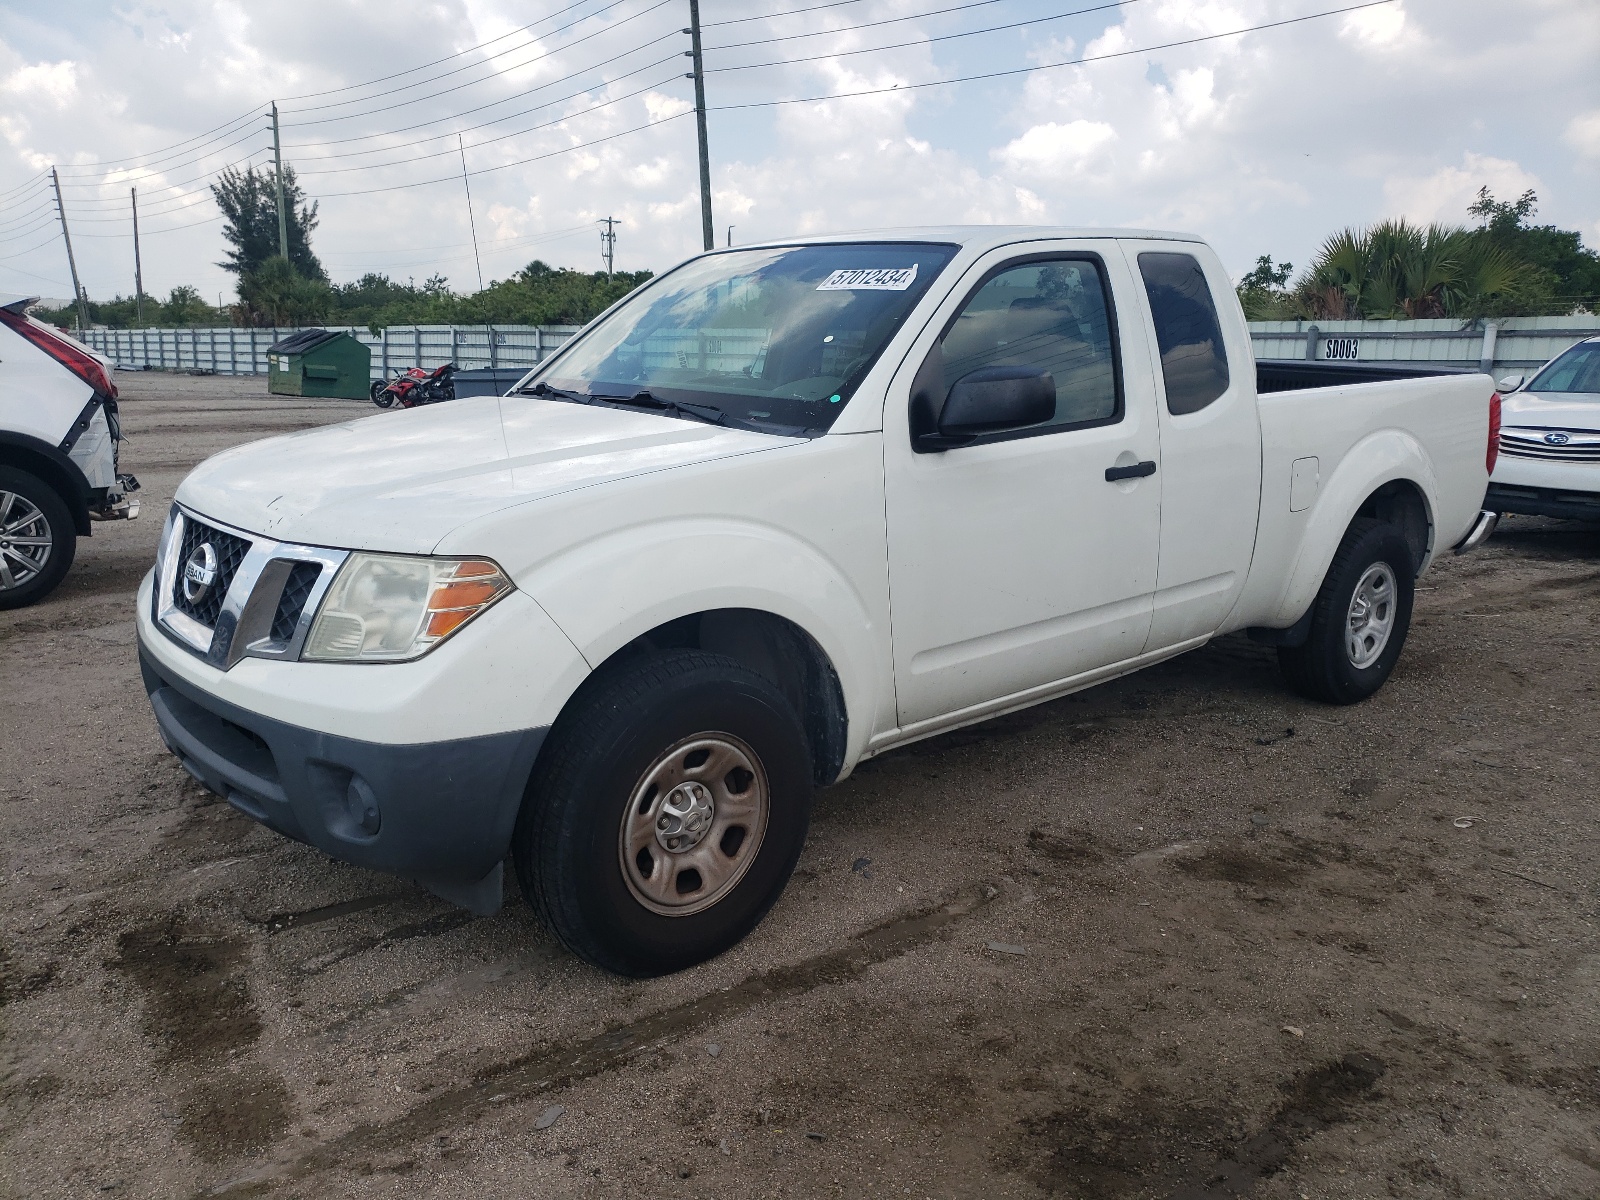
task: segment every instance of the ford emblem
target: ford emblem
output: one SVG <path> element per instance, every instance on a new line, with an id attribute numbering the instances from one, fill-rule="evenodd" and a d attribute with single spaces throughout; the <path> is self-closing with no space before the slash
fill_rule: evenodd
<path id="1" fill-rule="evenodd" d="M 1563 446 L 1569 443 L 1571 439 L 1569 434 L 1565 432 L 1551 432 L 1544 435 L 1543 441 L 1551 446 Z"/>
<path id="2" fill-rule="evenodd" d="M 217 579 L 218 561 L 216 553 L 210 543 L 203 543 L 190 554 L 184 565 L 182 583 L 183 595 L 190 604 L 198 603 L 206 596 Z"/>

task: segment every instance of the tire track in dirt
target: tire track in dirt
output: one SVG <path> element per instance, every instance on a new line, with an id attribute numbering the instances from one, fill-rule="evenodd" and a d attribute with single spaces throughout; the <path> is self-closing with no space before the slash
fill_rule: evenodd
<path id="1" fill-rule="evenodd" d="M 266 1194 L 286 1182 L 338 1167 L 356 1153 L 379 1153 L 401 1147 L 444 1130 L 460 1131 L 492 1107 L 520 1102 L 624 1066 L 640 1054 L 669 1040 L 680 1040 L 713 1022 L 829 985 L 851 982 L 875 965 L 900 956 L 934 939 L 988 903 L 985 895 L 969 891 L 941 905 L 903 915 L 867 931 L 840 948 L 798 963 L 755 974 L 728 988 L 671 1007 L 586 1038 L 544 1047 L 477 1072 L 472 1081 L 434 1096 L 392 1121 L 358 1126 L 295 1157 L 220 1184 L 202 1194 Z"/>

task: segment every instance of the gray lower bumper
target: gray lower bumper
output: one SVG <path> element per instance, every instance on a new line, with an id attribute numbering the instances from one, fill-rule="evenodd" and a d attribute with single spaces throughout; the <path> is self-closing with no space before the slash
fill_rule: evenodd
<path id="1" fill-rule="evenodd" d="M 1485 501 L 1486 506 L 1499 512 L 1593 521 L 1600 520 L 1600 493 L 1583 492 L 1490 483 Z"/>
<path id="2" fill-rule="evenodd" d="M 547 730 L 537 729 L 425 744 L 387 745 L 340 737 L 298 727 L 237 708 L 164 673 L 140 647 L 141 672 L 164 741 L 193 776 L 251 818 L 345 862 L 414 879 L 445 898 L 482 914 L 496 911 L 501 904 L 502 868 L 531 769 Z"/>

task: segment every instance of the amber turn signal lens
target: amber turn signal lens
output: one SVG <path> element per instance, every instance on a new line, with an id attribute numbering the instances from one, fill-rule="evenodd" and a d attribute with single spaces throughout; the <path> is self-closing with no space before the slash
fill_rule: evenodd
<path id="1" fill-rule="evenodd" d="M 441 638 L 452 632 L 479 611 L 473 607 L 472 609 L 455 609 L 430 613 L 425 632 L 427 637 L 434 639 Z"/>
<path id="2" fill-rule="evenodd" d="M 493 600 L 504 589 L 498 581 L 471 580 L 460 582 L 447 582 L 439 584 L 433 589 L 429 602 L 429 610 L 435 612 L 465 608 L 477 608 Z"/>

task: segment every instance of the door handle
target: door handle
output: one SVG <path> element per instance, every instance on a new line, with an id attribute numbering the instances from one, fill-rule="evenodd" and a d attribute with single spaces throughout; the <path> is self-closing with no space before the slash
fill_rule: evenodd
<path id="1" fill-rule="evenodd" d="M 1157 465 L 1154 460 L 1146 460 L 1133 465 L 1108 467 L 1105 471 L 1105 478 L 1108 482 L 1147 477 L 1156 473 Z"/>

